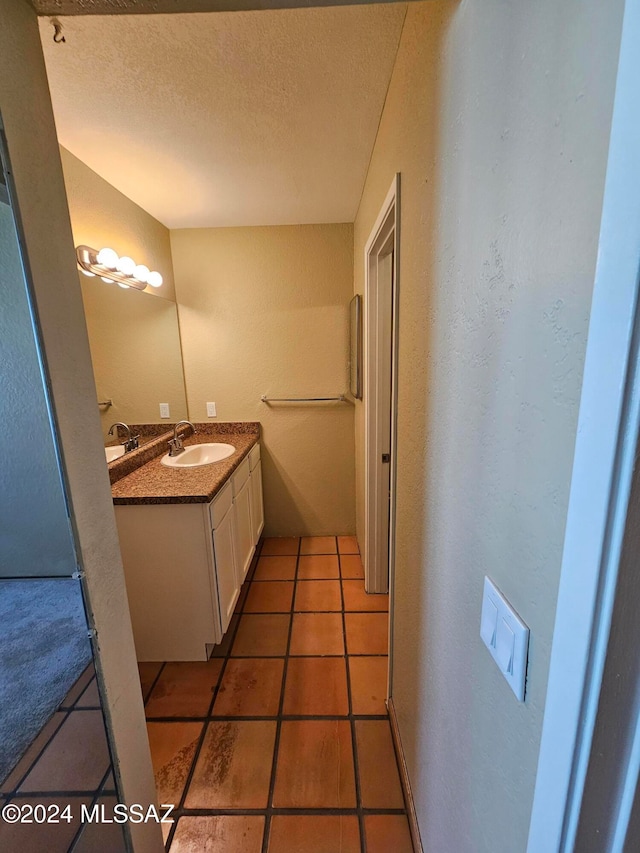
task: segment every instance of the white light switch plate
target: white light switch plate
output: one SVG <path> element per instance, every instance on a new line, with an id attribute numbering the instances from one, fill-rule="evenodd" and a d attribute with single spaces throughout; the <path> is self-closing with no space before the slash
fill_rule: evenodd
<path id="1" fill-rule="evenodd" d="M 529 629 L 488 577 L 485 577 L 483 595 L 480 631 L 481 637 L 519 701 L 524 701 L 529 639 Z"/>
<path id="2" fill-rule="evenodd" d="M 208 402 L 206 403 L 207 413 L 207 417 L 216 417 L 216 403 L 214 402 Z"/>
<path id="3" fill-rule="evenodd" d="M 160 418 L 170 418 L 170 408 L 168 403 L 159 403 L 160 413 Z"/>

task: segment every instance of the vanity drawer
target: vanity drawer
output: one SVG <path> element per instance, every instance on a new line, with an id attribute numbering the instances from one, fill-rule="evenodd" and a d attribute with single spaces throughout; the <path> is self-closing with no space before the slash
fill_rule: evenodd
<path id="1" fill-rule="evenodd" d="M 246 457 L 234 473 L 231 480 L 233 487 L 233 496 L 237 497 L 240 491 L 248 479 L 250 474 L 250 466 L 249 457 Z"/>
<path id="2" fill-rule="evenodd" d="M 260 445 L 256 444 L 251 450 L 248 457 L 249 459 L 250 469 L 252 472 L 260 460 Z"/>
<path id="3" fill-rule="evenodd" d="M 232 506 L 233 498 L 232 484 L 229 480 L 209 505 L 209 509 L 210 521 L 212 529 L 216 529 L 218 525 Z"/>

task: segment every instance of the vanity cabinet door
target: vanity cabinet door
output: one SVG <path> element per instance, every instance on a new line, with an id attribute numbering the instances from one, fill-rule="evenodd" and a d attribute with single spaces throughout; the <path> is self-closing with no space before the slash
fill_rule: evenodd
<path id="1" fill-rule="evenodd" d="M 232 505 L 213 531 L 213 543 L 222 633 L 225 633 L 229 625 L 239 593 L 240 584 L 238 578 L 236 569 L 234 523 L 234 511 Z"/>
<path id="2" fill-rule="evenodd" d="M 251 501 L 250 478 L 248 478 L 237 494 L 234 500 L 235 516 L 237 566 L 239 574 L 239 579 L 240 584 L 244 581 L 254 552 L 253 532 L 251 514 Z"/>
<path id="3" fill-rule="evenodd" d="M 251 498 L 251 507 L 252 523 L 253 527 L 252 536 L 254 547 L 257 543 L 264 527 L 264 514 L 261 469 L 261 461 L 258 461 L 257 465 L 252 469 L 250 478 Z"/>

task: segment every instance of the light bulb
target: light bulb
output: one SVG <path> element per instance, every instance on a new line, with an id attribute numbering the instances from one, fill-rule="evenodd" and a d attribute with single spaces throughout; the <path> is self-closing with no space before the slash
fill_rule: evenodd
<path id="1" fill-rule="evenodd" d="M 110 269 L 116 269 L 119 259 L 117 254 L 112 248 L 105 247 L 100 250 L 97 256 L 97 263 Z"/>
<path id="2" fill-rule="evenodd" d="M 117 268 L 123 275 L 130 276 L 132 275 L 135 269 L 136 265 L 133 259 L 127 256 L 123 256 L 118 260 L 117 264 Z"/>
<path id="3" fill-rule="evenodd" d="M 151 286 L 155 288 L 159 287 L 163 284 L 163 280 L 162 276 L 159 272 L 155 271 L 151 271 L 148 275 L 147 279 L 147 283 Z"/>
<path id="4" fill-rule="evenodd" d="M 136 266 L 134 270 L 133 275 L 136 279 L 142 282 L 147 282 L 150 270 L 147 266 L 141 264 Z"/>
<path id="5" fill-rule="evenodd" d="M 129 285 L 125 283 L 118 282 L 118 286 L 124 289 L 129 289 Z"/>
<path id="6" fill-rule="evenodd" d="M 101 280 L 106 283 L 113 283 L 113 279 L 105 277 L 101 277 Z"/>
<path id="7" fill-rule="evenodd" d="M 95 277 L 95 274 L 89 271 L 84 269 L 85 268 L 80 268 L 80 271 L 86 276 L 91 277 Z"/>

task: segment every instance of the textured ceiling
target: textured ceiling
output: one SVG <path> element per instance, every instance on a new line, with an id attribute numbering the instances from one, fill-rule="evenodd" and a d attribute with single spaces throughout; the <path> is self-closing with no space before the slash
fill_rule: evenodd
<path id="1" fill-rule="evenodd" d="M 51 22 L 41 18 L 40 26 L 60 144 L 170 228 L 354 221 L 407 7 L 396 4 L 208 14 L 64 17 L 64 44 L 53 44 Z"/>
<path id="2" fill-rule="evenodd" d="M 385 0 L 28 0 L 39 15 L 82 15 L 137 14 L 234 11 L 256 9 L 269 9 L 343 5 L 352 5 L 368 2 L 385 2 Z M 386 2 L 400 2 L 400 0 L 386 0 Z"/>

